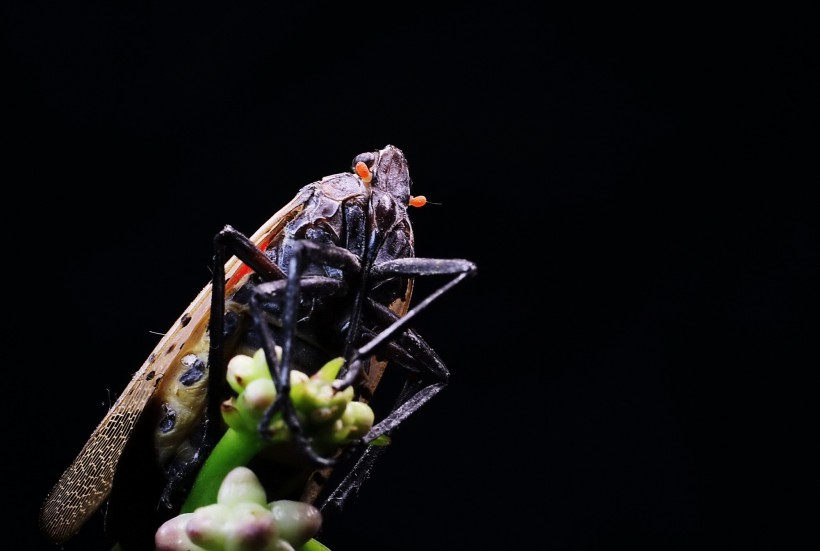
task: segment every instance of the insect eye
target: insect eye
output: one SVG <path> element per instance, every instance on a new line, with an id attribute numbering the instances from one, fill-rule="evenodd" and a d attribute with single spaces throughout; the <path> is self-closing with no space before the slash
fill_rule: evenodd
<path id="1" fill-rule="evenodd" d="M 375 153 L 371 152 L 363 153 L 358 155 L 354 158 L 352 162 L 351 167 L 354 171 L 356 166 L 359 162 L 363 162 L 368 168 L 372 170 L 374 166 L 376 159 Z"/>

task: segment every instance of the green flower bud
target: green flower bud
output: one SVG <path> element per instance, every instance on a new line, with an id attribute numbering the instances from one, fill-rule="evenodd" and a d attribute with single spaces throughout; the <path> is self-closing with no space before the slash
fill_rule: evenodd
<path id="1" fill-rule="evenodd" d="M 254 368 L 254 362 L 252 357 L 245 355 L 237 355 L 230 359 L 227 366 L 227 380 L 232 389 L 237 393 L 241 393 L 246 385 L 251 379 Z"/>
<path id="2" fill-rule="evenodd" d="M 243 432 L 247 431 L 247 423 L 242 413 L 237 407 L 235 400 L 232 398 L 222 402 L 220 409 L 223 419 L 229 427 L 235 430 Z"/>
<path id="3" fill-rule="evenodd" d="M 270 378 L 261 378 L 253 381 L 248 384 L 238 400 L 240 407 L 246 407 L 250 412 L 261 415 L 266 409 L 272 405 L 276 397 L 276 391 L 274 383 Z"/>
<path id="4" fill-rule="evenodd" d="M 370 430 L 374 424 L 375 418 L 374 412 L 367 404 L 356 401 L 351 401 L 347 406 L 342 417 L 342 422 L 348 433 L 345 437 L 350 440 L 361 438 L 365 436 Z"/>
<path id="5" fill-rule="evenodd" d="M 205 549 L 192 543 L 186 532 L 186 526 L 193 513 L 185 513 L 173 518 L 166 522 L 160 527 L 155 535 L 155 543 L 156 551 L 206 551 Z"/>
<path id="6" fill-rule="evenodd" d="M 342 416 L 347 405 L 353 399 L 354 393 L 352 386 L 340 392 L 336 391 L 330 383 L 312 377 L 307 383 L 294 387 L 291 396 L 296 409 L 309 422 L 315 424 L 324 424 L 331 423 Z"/>
<path id="7" fill-rule="evenodd" d="M 266 505 L 267 500 L 264 488 L 253 471 L 246 467 L 236 467 L 227 474 L 220 486 L 216 503 L 228 505 L 239 503 L 255 503 L 261 505 Z"/>
<path id="8" fill-rule="evenodd" d="M 248 384 L 257 379 L 271 379 L 270 371 L 264 354 L 264 350 L 261 348 L 255 352 L 253 356 L 241 355 L 234 356 L 228 363 L 227 370 L 227 380 L 232 389 L 239 394 L 246 388 Z M 281 355 L 281 350 L 278 346 L 276 350 L 277 355 Z"/>
<path id="9" fill-rule="evenodd" d="M 290 381 L 291 387 L 306 383 L 310 379 L 308 375 L 300 371 L 296 370 L 291 370 L 290 375 Z"/>
<path id="10" fill-rule="evenodd" d="M 344 359 L 340 357 L 329 361 L 312 377 L 319 379 L 328 383 L 332 383 L 336 378 L 340 370 L 344 363 Z"/>
<path id="11" fill-rule="evenodd" d="M 254 473 L 246 467 L 236 467 L 225 476 L 219 488 L 217 503 L 197 508 L 194 512 L 181 514 L 162 525 L 155 536 L 156 551 L 291 551 L 306 544 L 320 529 L 322 518 L 318 509 L 309 504 L 286 500 L 268 503 L 262 485 Z"/>
<path id="12" fill-rule="evenodd" d="M 191 542 L 207 549 L 220 549 L 224 547 L 225 539 L 225 526 L 230 516 L 230 510 L 225 506 L 218 504 L 213 504 L 198 509 L 192 513 L 188 518 L 185 530 L 187 535 Z"/>
<path id="13" fill-rule="evenodd" d="M 231 515 L 225 526 L 225 536 L 224 551 L 250 551 L 274 549 L 273 545 L 278 539 L 278 531 L 272 511 L 264 505 L 253 503 L 235 503 L 230 508 Z"/>
<path id="14" fill-rule="evenodd" d="M 278 500 L 269 504 L 277 524 L 280 538 L 287 541 L 295 548 L 301 547 L 319 532 L 322 521 L 321 513 L 315 506 L 297 501 L 287 500 Z"/>
<path id="15" fill-rule="evenodd" d="M 283 442 L 289 440 L 291 436 L 290 432 L 280 412 L 270 421 L 272 422 L 268 425 L 269 439 L 271 443 Z"/>

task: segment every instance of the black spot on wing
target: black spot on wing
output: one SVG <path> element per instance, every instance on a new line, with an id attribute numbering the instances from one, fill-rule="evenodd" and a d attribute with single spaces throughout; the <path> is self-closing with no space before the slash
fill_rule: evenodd
<path id="1" fill-rule="evenodd" d="M 162 408 L 164 412 L 159 424 L 159 430 L 164 434 L 169 432 L 173 430 L 175 426 L 176 422 L 176 412 L 166 404 L 162 404 Z"/>
<path id="2" fill-rule="evenodd" d="M 179 381 L 183 386 L 189 386 L 201 380 L 205 372 L 205 363 L 197 358 L 193 363 L 193 365 L 180 376 Z"/>

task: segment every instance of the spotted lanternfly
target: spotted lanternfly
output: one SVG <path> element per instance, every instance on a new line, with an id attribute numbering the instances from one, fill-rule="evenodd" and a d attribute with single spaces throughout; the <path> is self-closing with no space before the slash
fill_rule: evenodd
<path id="1" fill-rule="evenodd" d="M 155 347 L 48 496 L 41 510 L 40 527 L 53 543 L 67 542 L 107 502 L 106 529 L 124 550 L 150 547 L 157 525 L 175 514 L 198 466 L 223 428 L 218 407 L 226 395 L 224 372 L 226 360 L 236 354 L 281 346 L 282 354 L 274 378 L 283 399 L 274 406 L 288 409 L 288 393 L 281 391 L 291 369 L 312 373 L 332 357 L 344 356 L 347 366 L 334 385 L 340 390 L 353 384 L 358 400 L 370 401 L 388 362 L 402 367 L 407 379 L 392 408 L 362 440 L 366 444 L 390 432 L 444 387 L 450 374 L 438 355 L 409 325 L 410 320 L 434 300 L 477 270 L 472 262 L 460 259 L 415 258 L 413 234 L 406 207 L 424 205 L 424 197 L 411 197 L 408 164 L 400 149 L 390 146 L 354 157 L 351 171 L 328 176 L 307 186 L 248 238 L 228 225 L 215 236 L 214 276 Z M 367 445 L 340 476 L 340 456 L 324 457 L 315 451 L 307 438 L 295 438 L 290 449 L 283 449 L 272 467 L 270 499 L 295 498 L 326 508 L 339 507 L 352 488 L 360 486 L 375 455 Z M 447 282 L 414 307 L 409 307 L 415 276 L 448 275 Z M 296 418 L 288 418 L 295 435 L 301 434 Z"/>

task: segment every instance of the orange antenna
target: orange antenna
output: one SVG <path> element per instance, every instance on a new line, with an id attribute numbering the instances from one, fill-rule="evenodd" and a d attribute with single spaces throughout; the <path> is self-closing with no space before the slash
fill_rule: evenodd
<path id="1" fill-rule="evenodd" d="M 363 161 L 356 162 L 355 170 L 356 174 L 366 183 L 370 183 L 372 179 L 372 174 L 370 170 L 367 166 Z"/>
<path id="2" fill-rule="evenodd" d="M 418 196 L 411 196 L 409 202 L 409 206 L 417 207 L 421 207 L 427 204 L 427 200 L 425 196 L 420 195 Z"/>

